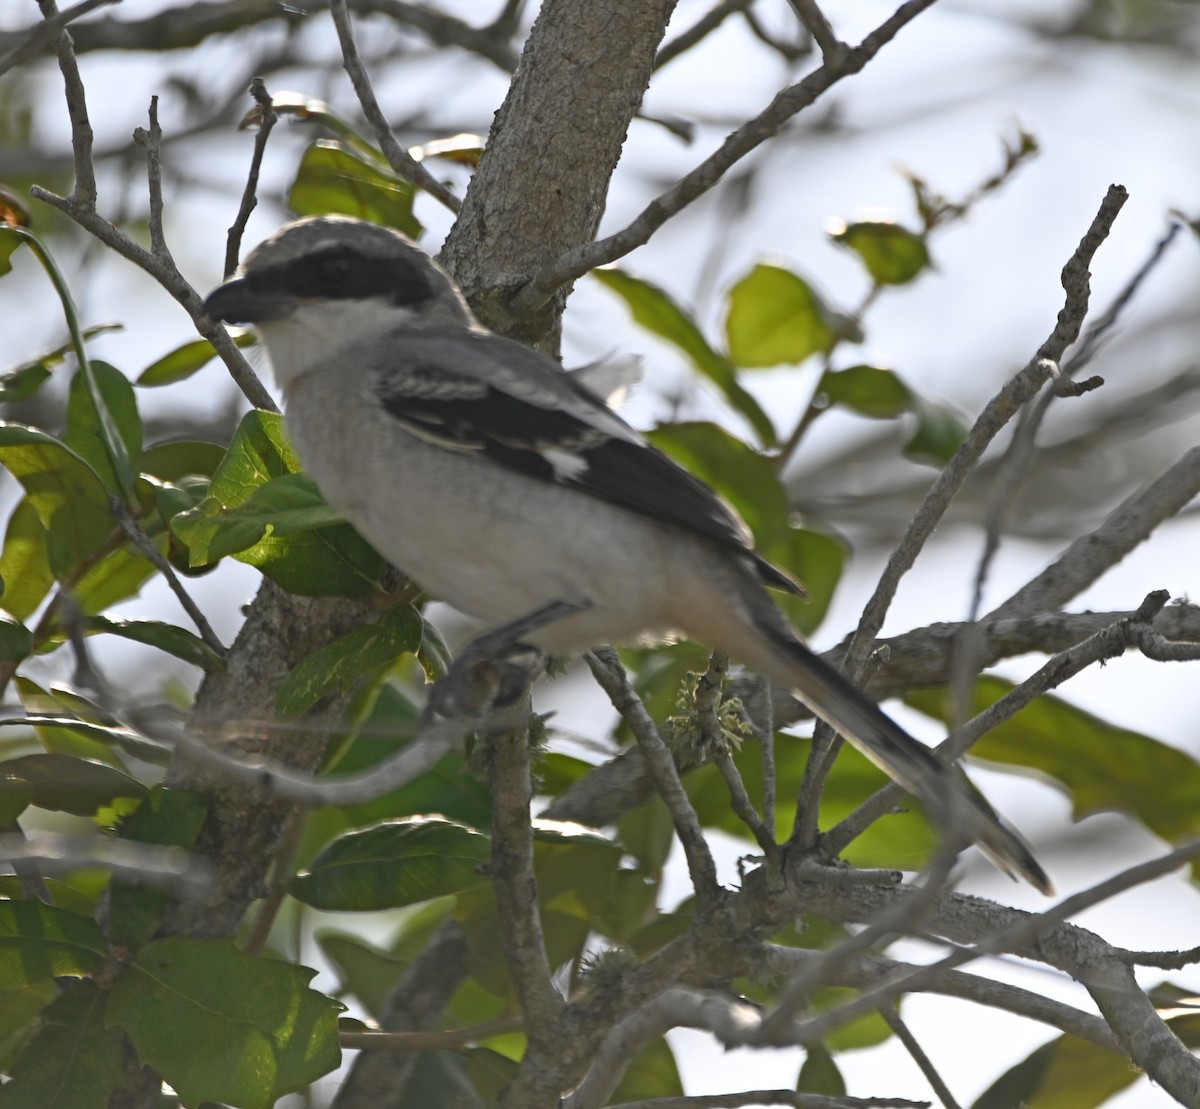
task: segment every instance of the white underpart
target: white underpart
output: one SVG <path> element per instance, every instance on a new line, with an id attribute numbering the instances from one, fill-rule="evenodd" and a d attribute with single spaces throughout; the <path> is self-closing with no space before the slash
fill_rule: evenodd
<path id="1" fill-rule="evenodd" d="M 301 304 L 288 318 L 260 322 L 258 329 L 267 347 L 276 384 L 285 390 L 298 378 L 313 370 L 336 366 L 344 351 L 365 336 L 386 333 L 393 327 L 413 319 L 415 314 L 380 297 L 362 300 L 312 301 Z"/>

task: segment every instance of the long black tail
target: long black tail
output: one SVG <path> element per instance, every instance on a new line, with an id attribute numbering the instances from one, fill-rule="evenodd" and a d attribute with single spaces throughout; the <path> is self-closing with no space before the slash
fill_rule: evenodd
<path id="1" fill-rule="evenodd" d="M 913 738 L 849 680 L 803 644 L 780 619 L 763 629 L 774 647 L 788 661 L 785 674 L 778 665 L 763 668 L 772 678 L 791 687 L 798 698 L 910 793 L 926 803 L 942 823 L 970 837 L 1010 877 L 1022 876 L 1047 896 L 1053 892 L 1052 883 L 1023 837 L 997 814 L 958 767 L 944 765 L 928 748 Z"/>

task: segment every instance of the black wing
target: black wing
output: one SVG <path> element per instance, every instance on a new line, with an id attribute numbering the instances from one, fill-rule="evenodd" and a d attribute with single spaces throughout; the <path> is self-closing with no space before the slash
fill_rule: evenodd
<path id="1" fill-rule="evenodd" d="M 528 476 L 567 485 L 666 524 L 706 538 L 752 557 L 765 584 L 797 593 L 796 583 L 753 553 L 749 532 L 733 510 L 709 487 L 648 442 L 544 355 L 513 341 L 485 332 L 463 336 L 402 340 L 394 354 L 394 362 L 378 377 L 377 394 L 384 408 L 414 435 L 452 450 L 483 453 L 497 463 Z"/>

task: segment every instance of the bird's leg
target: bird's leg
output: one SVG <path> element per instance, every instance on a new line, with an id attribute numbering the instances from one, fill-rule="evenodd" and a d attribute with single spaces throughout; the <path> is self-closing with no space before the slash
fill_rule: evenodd
<path id="1" fill-rule="evenodd" d="M 544 667 L 544 655 L 539 649 L 521 641 L 530 633 L 589 608 L 591 604 L 554 601 L 516 620 L 490 631 L 470 642 L 454 661 L 447 673 L 436 683 L 431 693 L 425 715 L 459 719 L 482 719 L 494 709 L 509 707 L 523 696 Z"/>

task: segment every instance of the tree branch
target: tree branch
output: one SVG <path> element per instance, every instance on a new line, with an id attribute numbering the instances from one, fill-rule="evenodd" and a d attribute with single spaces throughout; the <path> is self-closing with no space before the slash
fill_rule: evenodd
<path id="1" fill-rule="evenodd" d="M 1054 656 L 1033 675 L 977 716 L 952 732 L 935 750 L 947 762 L 958 758 L 988 732 L 1010 718 L 1042 694 L 1057 687 L 1089 666 L 1122 655 L 1125 650 L 1137 645 L 1147 624 L 1166 602 L 1167 594 L 1161 591 L 1149 595 L 1140 608 L 1128 618 L 1119 620 L 1073 647 Z M 892 811 L 906 794 L 897 783 L 890 783 L 838 824 L 824 837 L 823 847 L 834 855 L 838 854 L 871 823 Z"/>
<path id="2" fill-rule="evenodd" d="M 554 984 L 538 909 L 537 886 L 533 868 L 533 835 L 530 810 L 532 784 L 529 731 L 523 728 L 494 736 L 487 741 L 488 777 L 492 803 L 490 872 L 502 926 L 502 942 L 520 1002 L 531 1052 L 551 1051 L 561 1036 L 561 1021 L 565 1003 Z"/>
<path id="3" fill-rule="evenodd" d="M 931 6 L 936 0 L 908 0 L 856 47 L 846 50 L 834 63 L 827 62 L 798 83 L 781 92 L 764 111 L 730 134 L 719 149 L 664 193 L 650 203 L 636 219 L 623 230 L 605 238 L 573 247 L 535 275 L 510 298 L 509 309 L 516 316 L 534 314 L 555 292 L 596 267 L 615 261 L 647 242 L 660 227 L 714 186 L 731 167 L 777 133 L 785 123 L 843 78 L 858 73 L 902 28 Z"/>
<path id="4" fill-rule="evenodd" d="M 78 53 L 97 51 L 151 51 L 157 53 L 196 46 L 213 36 L 232 33 L 262 23 L 282 19 L 292 25 L 328 10 L 328 0 L 317 0 L 300 8 L 281 9 L 276 0 L 200 0 L 194 3 L 171 8 L 142 19 L 102 18 L 77 26 L 74 46 Z M 408 3 L 401 0 L 350 0 L 350 9 L 361 15 L 379 14 L 421 33 L 435 46 L 453 46 L 481 56 L 508 73 L 516 66 L 517 56 L 510 43 L 511 31 L 502 20 L 480 29 L 425 4 Z M 1 32 L 0 49 L 16 49 L 22 44 L 24 32 Z"/>
<path id="5" fill-rule="evenodd" d="M 331 0 L 330 8 L 342 52 L 344 67 L 350 79 L 363 111 L 390 166 L 397 175 L 424 190 L 455 214 L 461 210 L 461 201 L 398 143 L 381 109 L 357 49 L 347 8 L 347 0 Z"/>
<path id="6" fill-rule="evenodd" d="M 610 647 L 586 653 L 585 659 L 594 677 L 634 735 L 660 795 L 667 806 L 685 854 L 692 883 L 701 905 L 711 902 L 719 889 L 715 866 L 697 817 L 684 790 L 673 758 L 641 701 L 631 686 L 616 654 Z"/>

